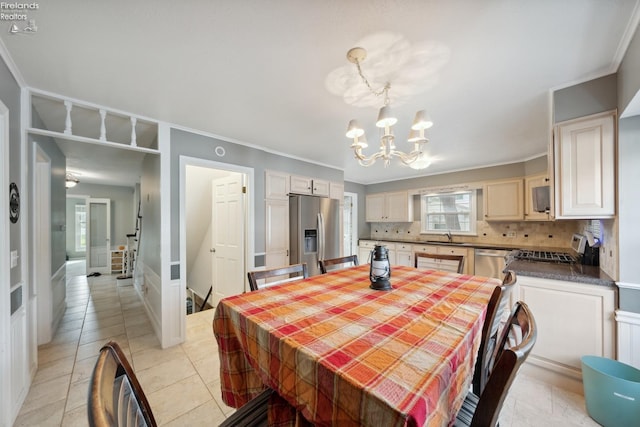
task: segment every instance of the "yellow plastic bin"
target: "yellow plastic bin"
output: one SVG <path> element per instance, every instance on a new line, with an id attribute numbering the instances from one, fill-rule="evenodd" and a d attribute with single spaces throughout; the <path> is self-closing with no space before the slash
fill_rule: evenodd
<path id="1" fill-rule="evenodd" d="M 640 426 L 640 370 L 615 360 L 594 356 L 583 356 L 581 360 L 585 400 L 587 411 L 590 417 L 605 427 L 626 426 Z"/>

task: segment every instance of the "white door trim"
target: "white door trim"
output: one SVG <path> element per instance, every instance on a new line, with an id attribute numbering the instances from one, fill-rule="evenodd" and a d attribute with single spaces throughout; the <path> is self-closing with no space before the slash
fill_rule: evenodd
<path id="1" fill-rule="evenodd" d="M 358 254 L 358 197 L 357 193 L 348 192 L 344 192 L 342 197 L 347 196 L 351 196 L 353 200 L 352 211 L 352 242 L 354 242 L 354 254 Z M 359 260 L 360 264 L 364 260 Z"/>
<path id="2" fill-rule="evenodd" d="M 52 304 L 51 281 L 51 170 L 51 159 L 34 141 L 33 146 L 33 166 L 34 174 L 32 206 L 34 207 L 33 212 L 34 229 L 33 238 L 33 268 L 34 278 L 29 294 L 36 296 L 37 310 L 37 344 L 42 345 L 52 340 Z"/>
<path id="3" fill-rule="evenodd" d="M 10 368 L 11 364 L 10 355 L 10 295 L 9 290 L 11 286 L 10 270 L 9 215 L 9 202 L 5 192 L 9 187 L 9 110 L 0 100 L 0 157 L 2 164 L 0 175 L 0 188 L 4 189 L 0 204 L 0 233 L 3 237 L 0 241 L 0 348 L 0 375 L 3 379 L 0 383 L 0 426 L 12 426 L 11 393 Z"/>
<path id="4" fill-rule="evenodd" d="M 255 268 L 254 256 L 255 244 L 255 238 L 254 231 L 255 227 L 254 198 L 255 193 L 254 186 L 254 169 L 252 168 L 186 156 L 180 156 L 179 160 L 180 164 L 180 180 L 179 184 L 180 204 L 180 288 L 182 293 L 180 297 L 180 301 L 183 319 L 186 314 L 186 307 L 184 301 L 186 301 L 186 277 L 187 273 L 186 268 L 186 214 L 184 209 L 186 201 L 186 166 L 193 166 L 237 172 L 245 175 L 247 191 L 244 207 L 245 211 L 245 271 L 249 271 Z M 182 336 L 184 340 L 185 331 L 183 326 Z"/>

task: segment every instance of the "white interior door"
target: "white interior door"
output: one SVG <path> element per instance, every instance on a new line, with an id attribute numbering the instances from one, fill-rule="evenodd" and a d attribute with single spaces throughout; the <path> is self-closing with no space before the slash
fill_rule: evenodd
<path id="1" fill-rule="evenodd" d="M 245 223 L 243 183 L 245 175 L 237 173 L 233 173 L 228 177 L 212 180 L 212 250 L 212 270 L 213 302 L 215 306 L 223 297 L 239 294 L 244 291 L 244 279 L 245 275 L 244 262 L 244 229 Z"/>
<path id="2" fill-rule="evenodd" d="M 111 233 L 110 228 L 110 199 L 88 198 L 86 211 L 87 219 L 87 255 L 86 262 L 88 274 L 98 272 L 102 274 L 110 274 L 111 270 L 110 249 L 110 237 Z"/>

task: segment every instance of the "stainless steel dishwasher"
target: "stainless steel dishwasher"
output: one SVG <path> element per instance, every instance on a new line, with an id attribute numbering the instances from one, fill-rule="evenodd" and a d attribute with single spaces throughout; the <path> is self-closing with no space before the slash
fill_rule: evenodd
<path id="1" fill-rule="evenodd" d="M 475 270 L 474 274 L 478 276 L 493 277 L 502 280 L 504 277 L 503 271 L 505 267 L 506 263 L 505 257 L 512 251 L 508 250 L 486 249 L 475 249 L 474 262 L 475 260 Z"/>

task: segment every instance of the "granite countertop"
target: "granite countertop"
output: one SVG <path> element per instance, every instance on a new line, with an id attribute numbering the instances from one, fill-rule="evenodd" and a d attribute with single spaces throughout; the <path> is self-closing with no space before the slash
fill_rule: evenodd
<path id="1" fill-rule="evenodd" d="M 541 262 L 522 260 L 512 260 L 507 265 L 505 270 L 513 270 L 518 275 L 582 283 L 591 284 L 600 286 L 615 287 L 615 281 L 605 273 L 598 267 L 584 265 L 576 263 L 570 264 Z"/>
<path id="2" fill-rule="evenodd" d="M 413 240 L 389 239 L 361 238 L 360 241 L 385 242 L 410 244 L 419 245 L 434 245 L 455 246 L 471 248 L 486 249 L 509 250 L 523 249 L 532 250 L 538 250 L 560 252 L 569 252 L 570 248 L 547 247 L 520 245 L 499 244 L 475 242 L 453 242 L 430 240 L 423 241 Z"/>

